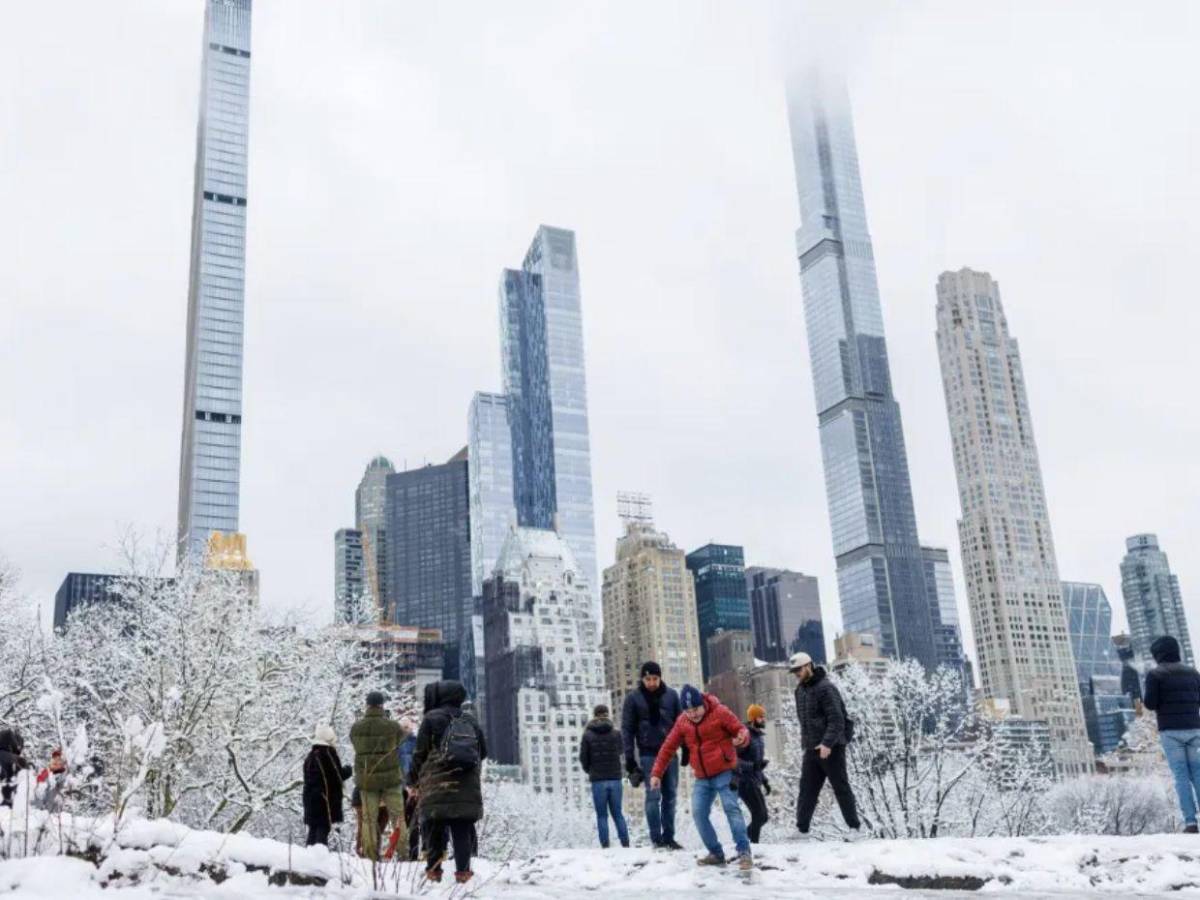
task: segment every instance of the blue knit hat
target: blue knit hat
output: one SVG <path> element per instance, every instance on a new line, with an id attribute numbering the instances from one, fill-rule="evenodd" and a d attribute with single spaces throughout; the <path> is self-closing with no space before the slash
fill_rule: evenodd
<path id="1" fill-rule="evenodd" d="M 680 698 L 682 706 L 685 710 L 704 706 L 704 699 L 703 694 L 699 689 L 689 684 L 685 684 L 680 693 Z"/>

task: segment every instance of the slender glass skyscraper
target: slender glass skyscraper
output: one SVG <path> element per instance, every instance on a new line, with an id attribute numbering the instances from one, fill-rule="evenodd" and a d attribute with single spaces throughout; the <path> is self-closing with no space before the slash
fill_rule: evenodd
<path id="1" fill-rule="evenodd" d="M 899 407 L 893 397 L 871 241 L 867 226 L 852 120 L 845 86 L 814 75 L 788 81 L 788 111 L 802 225 L 797 238 L 810 355 L 844 629 L 877 634 L 884 655 L 916 658 L 929 670 L 937 664 L 930 599 L 916 522 Z"/>
<path id="2" fill-rule="evenodd" d="M 211 531 L 238 532 L 242 387 L 245 237 L 247 204 L 247 158 L 251 17 L 251 0 L 206 0 L 200 109 L 194 184 L 184 399 L 178 514 L 180 556 L 202 557 Z"/>
<path id="3" fill-rule="evenodd" d="M 505 541 L 516 521 L 513 493 L 513 458 L 507 396 L 476 391 L 469 408 L 468 419 L 468 453 L 472 579 L 472 596 L 481 597 L 483 582 L 490 577 Z"/>
<path id="4" fill-rule="evenodd" d="M 1175 637 L 1180 643 L 1183 661 L 1190 665 L 1193 661 L 1192 647 L 1178 577 L 1171 572 L 1167 556 L 1160 548 L 1156 534 L 1139 534 L 1126 539 L 1127 553 L 1121 562 L 1122 590 L 1130 627 L 1132 644 L 1135 655 L 1148 664 L 1152 659 L 1150 648 L 1156 638 L 1167 635 Z"/>

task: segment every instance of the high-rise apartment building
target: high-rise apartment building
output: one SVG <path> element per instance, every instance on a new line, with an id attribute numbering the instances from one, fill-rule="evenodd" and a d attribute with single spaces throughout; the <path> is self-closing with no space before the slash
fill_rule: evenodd
<path id="1" fill-rule="evenodd" d="M 342 528 L 335 533 L 334 564 L 335 605 L 334 622 L 340 624 L 364 624 L 369 621 L 364 615 L 369 606 L 365 581 L 362 532 L 357 529 Z"/>
<path id="2" fill-rule="evenodd" d="M 481 596 L 483 582 L 491 573 L 501 548 L 516 520 L 513 486 L 513 465 L 512 438 L 508 417 L 508 401 L 506 395 L 476 392 L 471 402 L 468 415 L 468 449 L 472 582 L 473 596 Z"/>
<path id="3" fill-rule="evenodd" d="M 925 571 L 926 588 L 930 595 L 929 605 L 933 621 L 933 634 L 935 643 L 936 659 L 938 663 L 961 671 L 964 664 L 962 640 L 953 580 L 948 551 L 944 548 L 922 546 L 921 550 Z"/>
<path id="4" fill-rule="evenodd" d="M 1094 755 L 1087 738 L 1057 564 L 1018 344 L 1010 335 L 997 284 L 988 274 L 965 269 L 941 274 L 937 287 L 937 340 L 962 512 L 959 535 L 984 697 L 1007 702 L 1023 719 L 1047 722 L 1055 766 L 1063 775 L 1091 770 Z"/>
<path id="5" fill-rule="evenodd" d="M 620 710 L 626 694 L 637 686 L 641 664 L 653 660 L 661 665 L 665 682 L 678 689 L 684 684 L 702 685 L 702 667 L 693 578 L 686 565 L 684 552 L 670 541 L 666 534 L 657 530 L 649 515 L 625 519 L 623 536 L 617 541 L 615 563 L 603 572 L 603 653 L 611 709 Z"/>
<path id="6" fill-rule="evenodd" d="M 1171 572 L 1167 556 L 1159 547 L 1157 536 L 1153 534 L 1138 534 L 1126 539 L 1127 552 L 1121 563 L 1122 590 L 1130 629 L 1130 636 L 1135 656 L 1144 662 L 1152 662 L 1150 646 L 1157 637 L 1168 635 L 1176 638 L 1180 643 L 1183 661 L 1191 665 L 1194 660 L 1178 577 Z"/>
<path id="7" fill-rule="evenodd" d="M 522 778 L 538 792 L 556 794 L 578 805 L 591 798 L 588 776 L 578 766 L 578 743 L 595 705 L 608 702 L 599 634 L 599 623 L 593 616 L 592 592 L 583 569 L 565 539 L 550 529 L 514 528 L 502 549 L 492 576 L 484 582 L 482 600 L 486 665 L 486 727 L 490 759 L 501 765 L 520 765 Z"/>
<path id="8" fill-rule="evenodd" d="M 201 93 L 194 184 L 178 513 L 179 557 L 202 561 L 211 532 L 238 533 L 242 394 L 244 294 L 251 15 L 251 0 L 207 0 L 202 53 Z"/>
<path id="9" fill-rule="evenodd" d="M 845 87 L 815 74 L 788 82 L 788 110 L 802 224 L 797 239 L 810 356 L 843 623 L 847 630 L 876 633 L 885 656 L 917 658 L 928 670 L 937 666 L 933 621 L 918 534 L 899 406 L 893 395 L 871 239 L 867 226 L 852 119 Z"/>
<path id="10" fill-rule="evenodd" d="M 597 576 L 586 384 L 579 273 L 574 232 L 542 225 L 538 229 L 520 270 L 504 270 L 500 290 L 501 348 L 504 388 L 508 401 L 513 467 L 513 491 L 519 525 L 544 529 L 556 527 L 576 555 L 594 595 L 593 600 L 599 619 L 599 580 Z"/>
<path id="11" fill-rule="evenodd" d="M 363 612 L 374 610 L 379 619 L 385 621 L 390 618 L 388 596 L 390 580 L 387 564 L 387 479 L 395 470 L 390 460 L 380 454 L 369 462 L 355 492 L 356 529 L 360 532 L 363 554 L 366 603 Z"/>
<path id="12" fill-rule="evenodd" d="M 441 629 L 444 645 L 455 650 L 445 654 L 446 677 L 458 678 L 459 638 L 469 626 L 473 611 L 469 522 L 468 467 L 465 449 L 447 462 L 387 475 L 387 566 L 391 583 L 389 598 L 394 624 Z"/>
<path id="13" fill-rule="evenodd" d="M 719 631 L 728 630 L 751 631 L 751 618 L 744 564 L 744 552 L 742 546 L 709 544 L 689 553 L 685 558 L 686 565 L 694 577 L 698 627 L 701 651 L 702 674 L 705 682 L 713 673 L 708 656 L 708 639 Z"/>
<path id="14" fill-rule="evenodd" d="M 753 566 L 745 570 L 750 605 L 755 658 L 772 663 L 786 662 L 792 652 L 807 652 L 820 665 L 827 660 L 817 578 L 788 570 Z"/>

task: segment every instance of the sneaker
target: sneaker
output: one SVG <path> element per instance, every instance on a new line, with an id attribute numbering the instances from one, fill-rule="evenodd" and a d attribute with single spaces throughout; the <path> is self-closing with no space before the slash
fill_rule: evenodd
<path id="1" fill-rule="evenodd" d="M 705 856 L 698 859 L 696 863 L 700 866 L 724 866 L 726 863 L 725 857 L 710 853 Z"/>
<path id="2" fill-rule="evenodd" d="M 673 839 L 669 839 L 661 842 L 658 846 L 664 849 L 675 851 L 683 850 L 684 848 L 678 842 Z"/>
<path id="3" fill-rule="evenodd" d="M 1182 833 L 1191 834 L 1196 834 L 1200 832 L 1196 823 L 1190 823 L 1185 826 Z"/>
<path id="4" fill-rule="evenodd" d="M 743 871 L 753 869 L 754 864 L 752 855 L 750 851 L 746 851 L 738 855 L 738 868 Z"/>
<path id="5" fill-rule="evenodd" d="M 465 884 L 473 877 L 473 873 L 470 869 L 466 871 L 459 871 L 455 873 L 455 879 L 457 884 Z"/>

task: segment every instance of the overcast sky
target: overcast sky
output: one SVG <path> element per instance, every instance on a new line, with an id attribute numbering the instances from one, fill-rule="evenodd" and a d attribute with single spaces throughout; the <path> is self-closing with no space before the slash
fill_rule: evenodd
<path id="1" fill-rule="evenodd" d="M 1181 581 L 1193 628 L 1200 628 L 1200 416 L 1196 413 L 1200 176 L 1200 4 L 913 2 L 856 6 L 832 20 L 818 7 L 793 7 L 797 28 L 783 26 L 778 8 L 750 3 L 445 3 L 256 0 L 253 39 L 241 523 L 268 602 L 332 617 L 333 531 L 354 522 L 353 490 L 368 459 L 382 451 L 399 466 L 443 461 L 464 445 L 470 393 L 500 388 L 496 286 L 501 268 L 518 265 L 539 222 L 576 230 L 581 271 L 600 566 L 612 563 L 618 489 L 651 492 L 659 524 L 687 550 L 710 540 L 745 544 L 748 561 L 818 574 L 829 635 L 840 623 L 794 243 L 798 216 L 780 69 L 817 48 L 846 55 L 896 394 L 902 408 L 922 541 L 950 546 L 966 622 L 956 531 L 958 501 L 934 336 L 935 281 L 942 270 L 969 265 L 998 278 L 1011 329 L 1020 340 L 1062 577 L 1101 582 L 1123 623 L 1118 566 L 1128 534 L 1155 530 Z M 68 570 L 111 570 L 121 531 L 175 534 L 191 203 L 203 6 L 202 1 L 44 2 L 11 5 L 0 83 L 0 552 L 23 571 L 26 589 L 47 601 Z"/>

